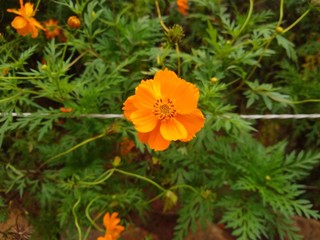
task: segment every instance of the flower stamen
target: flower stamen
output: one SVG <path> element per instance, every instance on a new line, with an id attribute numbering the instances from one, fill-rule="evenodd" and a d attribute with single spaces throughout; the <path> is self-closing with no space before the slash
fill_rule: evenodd
<path id="1" fill-rule="evenodd" d="M 167 120 L 174 117 L 176 114 L 175 106 L 174 105 L 172 100 L 168 99 L 164 100 L 160 99 L 158 99 L 154 105 L 153 108 L 154 106 L 153 114 L 158 117 L 159 120 Z"/>

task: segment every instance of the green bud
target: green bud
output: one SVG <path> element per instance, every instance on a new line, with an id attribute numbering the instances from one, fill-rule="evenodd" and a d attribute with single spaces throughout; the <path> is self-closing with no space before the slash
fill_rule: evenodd
<path id="1" fill-rule="evenodd" d="M 279 27 L 275 27 L 277 28 L 275 29 L 277 33 L 281 34 L 282 33 L 284 29 L 280 26 L 277 26 Z"/>
<path id="2" fill-rule="evenodd" d="M 175 24 L 174 26 L 173 24 L 173 28 L 172 26 L 167 33 L 167 36 L 169 43 L 173 43 L 173 44 L 181 42 L 181 41 L 184 36 L 184 31 L 181 25 L 177 24 Z"/>

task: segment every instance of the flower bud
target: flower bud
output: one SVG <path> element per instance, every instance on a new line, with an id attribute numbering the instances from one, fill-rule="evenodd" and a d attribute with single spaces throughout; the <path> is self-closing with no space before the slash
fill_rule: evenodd
<path id="1" fill-rule="evenodd" d="M 76 29 L 80 27 L 81 26 L 81 22 L 79 18 L 76 16 L 70 16 L 68 19 L 67 23 L 70 28 L 72 28 Z"/>
<path id="2" fill-rule="evenodd" d="M 2 69 L 2 76 L 5 76 L 9 73 L 10 69 L 11 68 L 5 67 Z"/>
<path id="3" fill-rule="evenodd" d="M 179 43 L 182 39 L 184 36 L 184 31 L 181 25 L 175 24 L 174 26 L 173 24 L 173 28 L 172 26 L 167 33 L 167 36 L 169 43 Z"/>
<path id="4" fill-rule="evenodd" d="M 275 29 L 277 33 L 281 34 L 282 33 L 284 29 L 280 26 L 277 26 L 279 27 L 275 27 L 277 28 Z"/>
<path id="5" fill-rule="evenodd" d="M 214 77 L 213 77 L 209 80 L 213 83 L 214 83 L 218 82 L 218 78 Z"/>
<path id="6" fill-rule="evenodd" d="M 115 156 L 113 162 L 112 163 L 113 167 L 118 167 L 119 166 L 121 162 L 121 158 L 119 156 Z"/>

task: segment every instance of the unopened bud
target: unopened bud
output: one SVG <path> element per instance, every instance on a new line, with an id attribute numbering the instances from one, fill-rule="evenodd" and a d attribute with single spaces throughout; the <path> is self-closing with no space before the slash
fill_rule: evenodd
<path id="1" fill-rule="evenodd" d="M 68 19 L 67 23 L 70 28 L 72 28 L 76 29 L 80 27 L 81 26 L 81 22 L 79 18 L 76 16 L 70 16 Z"/>
<path id="2" fill-rule="evenodd" d="M 214 83 L 218 82 L 218 78 L 214 77 L 213 77 L 209 80 L 213 83 Z"/>
<path id="3" fill-rule="evenodd" d="M 275 27 L 277 28 L 275 29 L 277 33 L 281 34 L 284 30 L 281 26 L 277 26 L 279 27 Z"/>
<path id="4" fill-rule="evenodd" d="M 178 199 L 177 195 L 173 192 L 169 190 L 165 193 L 167 194 L 165 195 L 167 199 L 169 199 L 174 206 L 177 202 L 178 200 Z"/>
<path id="5" fill-rule="evenodd" d="M 182 39 L 184 36 L 184 31 L 181 25 L 175 24 L 174 26 L 173 24 L 173 28 L 172 26 L 167 33 L 167 35 L 169 43 L 179 43 Z"/>
<path id="6" fill-rule="evenodd" d="M 112 163 L 113 167 L 118 167 L 119 166 L 121 162 L 121 158 L 119 156 L 115 156 Z"/>

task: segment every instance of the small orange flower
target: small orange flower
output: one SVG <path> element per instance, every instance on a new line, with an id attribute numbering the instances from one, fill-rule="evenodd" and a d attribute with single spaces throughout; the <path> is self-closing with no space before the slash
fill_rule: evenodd
<path id="1" fill-rule="evenodd" d="M 178 11 L 183 15 L 185 16 L 189 13 L 187 13 L 188 7 L 188 0 L 177 0 Z"/>
<path id="2" fill-rule="evenodd" d="M 106 229 L 106 233 L 104 237 L 98 237 L 97 240 L 117 240 L 120 236 L 120 235 L 124 230 L 126 228 L 122 227 L 124 226 L 118 225 L 120 223 L 120 219 L 117 217 L 119 213 L 115 212 L 110 215 L 110 214 L 108 211 L 104 216 L 103 223 Z"/>
<path id="3" fill-rule="evenodd" d="M 80 19 L 76 16 L 70 16 L 68 19 L 67 23 L 70 28 L 74 28 L 76 29 L 80 27 L 81 23 Z"/>
<path id="4" fill-rule="evenodd" d="M 128 154 L 135 146 L 134 142 L 131 140 L 127 138 L 124 138 L 120 143 L 120 155 L 123 156 Z"/>
<path id="5" fill-rule="evenodd" d="M 60 112 L 65 113 L 69 113 L 74 110 L 72 109 L 74 108 L 67 108 L 61 107 L 60 110 Z"/>
<path id="6" fill-rule="evenodd" d="M 11 26 L 16 29 L 19 34 L 23 36 L 25 36 L 29 34 L 31 34 L 32 38 L 36 38 L 38 35 L 38 28 L 43 30 L 46 31 L 46 29 L 34 18 L 35 12 L 33 8 L 33 4 L 32 4 L 28 2 L 24 4 L 23 5 L 23 0 L 20 0 L 20 6 L 19 10 L 11 9 L 7 9 L 8 12 L 11 12 L 17 14 L 17 15 L 11 23 Z"/>
<path id="7" fill-rule="evenodd" d="M 202 113 L 197 107 L 199 96 L 199 91 L 196 86 L 181 79 L 172 71 L 166 69 L 158 71 L 155 75 L 153 80 L 144 80 L 135 88 L 135 95 L 131 96 L 125 101 L 123 109 L 126 118 L 133 122 L 138 132 L 138 137 L 140 141 L 149 145 L 150 148 L 158 151 L 167 149 L 171 141 L 179 140 L 185 142 L 191 140 L 195 135 L 204 125 L 205 118 Z"/>
<path id="8" fill-rule="evenodd" d="M 45 26 L 47 30 L 45 33 L 47 39 L 51 39 L 55 38 L 55 37 L 60 35 L 61 31 L 58 25 L 58 21 L 56 20 L 50 19 L 44 23 Z"/>

